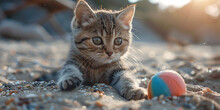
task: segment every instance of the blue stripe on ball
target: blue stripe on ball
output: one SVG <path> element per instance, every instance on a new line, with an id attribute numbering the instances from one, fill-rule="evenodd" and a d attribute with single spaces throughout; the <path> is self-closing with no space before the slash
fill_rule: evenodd
<path id="1" fill-rule="evenodd" d="M 165 82 L 159 77 L 159 74 L 155 75 L 152 79 L 152 85 L 151 83 L 152 92 L 153 96 L 159 96 L 163 94 L 165 96 L 171 96 L 170 90 L 169 89 Z"/>

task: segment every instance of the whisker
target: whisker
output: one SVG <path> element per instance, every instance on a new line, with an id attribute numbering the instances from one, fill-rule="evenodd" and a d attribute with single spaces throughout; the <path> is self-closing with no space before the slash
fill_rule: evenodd
<path id="1" fill-rule="evenodd" d="M 140 39 L 137 35 L 133 33 L 133 36 L 137 38 L 138 39 Z"/>

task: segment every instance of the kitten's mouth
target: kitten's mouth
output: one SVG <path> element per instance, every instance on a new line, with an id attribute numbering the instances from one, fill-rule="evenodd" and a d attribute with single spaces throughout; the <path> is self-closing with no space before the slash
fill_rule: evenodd
<path id="1" fill-rule="evenodd" d="M 115 58 L 111 57 L 107 57 L 103 59 L 99 61 L 99 62 L 103 64 L 107 64 L 113 62 L 113 59 Z"/>
<path id="2" fill-rule="evenodd" d="M 111 57 L 107 57 L 107 59 L 113 59 L 113 57 L 109 56 Z"/>

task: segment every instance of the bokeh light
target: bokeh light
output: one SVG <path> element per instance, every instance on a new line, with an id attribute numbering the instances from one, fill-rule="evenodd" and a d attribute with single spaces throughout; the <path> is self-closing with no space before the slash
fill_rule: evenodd
<path id="1" fill-rule="evenodd" d="M 158 3 L 161 9 L 162 8 L 163 9 L 168 7 L 171 6 L 178 8 L 181 8 L 182 7 L 191 1 L 192 0 L 148 0 L 152 3 Z"/>

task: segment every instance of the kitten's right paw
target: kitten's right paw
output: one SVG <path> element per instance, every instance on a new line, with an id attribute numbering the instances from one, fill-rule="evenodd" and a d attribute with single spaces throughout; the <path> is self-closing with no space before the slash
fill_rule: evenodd
<path id="1" fill-rule="evenodd" d="M 139 87 L 140 88 L 135 88 L 127 90 L 123 95 L 126 99 L 130 100 L 134 100 L 147 99 L 148 96 L 146 91 L 148 91 L 144 89 Z"/>
<path id="2" fill-rule="evenodd" d="M 64 91 L 69 91 L 74 89 L 78 87 L 79 87 L 82 82 L 80 79 L 71 75 L 67 75 L 69 76 L 66 76 L 59 81 L 58 84 L 61 90 Z"/>

